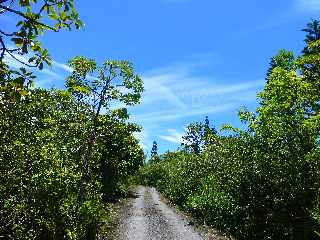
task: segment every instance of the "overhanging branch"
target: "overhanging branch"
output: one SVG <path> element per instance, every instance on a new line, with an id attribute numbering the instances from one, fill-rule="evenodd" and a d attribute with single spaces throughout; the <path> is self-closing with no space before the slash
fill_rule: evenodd
<path id="1" fill-rule="evenodd" d="M 34 24 L 42 26 L 55 32 L 58 32 L 58 30 L 48 25 L 38 21 L 35 19 L 29 17 L 23 13 L 19 11 L 12 9 L 9 7 L 3 6 L 5 5 L 0 5 L 0 9 L 6 10 L 7 11 L 18 15 L 34 23 Z"/>

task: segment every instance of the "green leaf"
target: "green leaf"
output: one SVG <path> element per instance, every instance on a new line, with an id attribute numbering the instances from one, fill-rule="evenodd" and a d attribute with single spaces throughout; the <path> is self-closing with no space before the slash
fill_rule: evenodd
<path id="1" fill-rule="evenodd" d="M 59 19 L 57 15 L 56 15 L 54 11 L 53 13 L 48 15 L 50 19 L 51 18 L 53 20 L 58 20 Z"/>
<path id="2" fill-rule="evenodd" d="M 21 38 L 12 38 L 11 40 L 17 45 L 21 45 L 23 43 L 23 39 Z"/>

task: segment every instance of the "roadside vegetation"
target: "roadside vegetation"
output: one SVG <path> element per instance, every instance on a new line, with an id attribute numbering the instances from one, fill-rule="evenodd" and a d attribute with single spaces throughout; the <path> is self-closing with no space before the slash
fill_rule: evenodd
<path id="1" fill-rule="evenodd" d="M 238 239 L 319 239 L 320 207 L 320 147 L 319 142 L 320 120 L 320 25 L 316 20 L 308 24 L 306 30 L 306 45 L 301 54 L 295 57 L 292 51 L 281 50 L 272 60 L 267 74 L 265 87 L 257 96 L 259 106 L 253 114 L 243 107 L 239 112 L 239 118 L 245 124 L 241 130 L 225 124 L 221 134 L 211 127 L 207 118 L 204 123 L 198 122 L 189 124 L 181 146 L 176 152 L 168 152 L 159 156 L 153 153 L 148 165 L 140 170 L 139 177 L 142 184 L 155 186 L 173 202 L 206 224 L 211 225 L 227 232 Z"/>
<path id="2" fill-rule="evenodd" d="M 8 30 L 0 28 L 0 189 L 0 239 L 85 239 L 96 239 L 97 232 L 101 233 L 110 219 L 110 208 L 107 201 L 126 193 L 126 183 L 129 176 L 134 174 L 143 163 L 144 153 L 133 133 L 140 130 L 140 126 L 130 122 L 126 108 L 114 108 L 113 105 L 129 106 L 139 103 L 143 85 L 142 80 L 134 71 L 133 65 L 126 61 L 106 61 L 99 65 L 92 59 L 80 56 L 71 59 L 68 64 L 73 71 L 66 80 L 64 89 L 45 89 L 34 86 L 35 77 L 33 73 L 35 68 L 41 69 L 52 63 L 48 50 L 42 47 L 39 36 L 47 31 L 58 32 L 63 29 L 80 28 L 82 23 L 74 7 L 72 0 L 56 0 L 22 1 L 0 1 L 0 14 L 13 14 L 17 20 L 17 25 Z M 6 62 L 12 62 L 21 67 L 11 68 Z"/>
<path id="3" fill-rule="evenodd" d="M 46 89 L 35 86 L 35 72 L 53 64 L 49 51 L 42 46 L 40 36 L 48 31 L 55 32 L 82 28 L 83 24 L 72 0 L 0 0 L 0 13 L 13 15 L 17 22 L 6 29 L 0 28 L 0 239 L 87 240 L 96 239 L 108 224 L 111 215 L 109 202 L 127 192 L 128 179 L 134 175 L 142 184 L 154 186 L 167 196 L 170 200 L 206 224 L 216 227 L 239 239 L 320 239 L 320 45 L 320 22 L 315 20 L 308 24 L 306 30 L 306 45 L 299 56 L 295 56 L 292 51 L 281 50 L 277 56 L 273 57 L 268 71 L 264 90 L 258 94 L 259 107 L 252 113 L 244 108 L 239 111 L 239 116 L 244 125 L 240 130 L 228 125 L 224 125 L 222 134 L 211 126 L 208 118 L 203 122 L 190 123 L 179 150 L 159 155 L 157 143 L 153 142 L 150 162 L 146 165 L 144 153 L 133 133 L 141 131 L 141 127 L 131 121 L 126 107 L 139 104 L 143 90 L 143 82 L 129 61 L 107 60 L 101 63 L 83 56 L 75 56 L 67 63 L 72 73 L 65 79 L 65 89 Z"/>

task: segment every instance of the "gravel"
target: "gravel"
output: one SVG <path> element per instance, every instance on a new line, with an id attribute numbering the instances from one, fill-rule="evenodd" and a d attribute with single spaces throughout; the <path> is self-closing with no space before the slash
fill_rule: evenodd
<path id="1" fill-rule="evenodd" d="M 132 198 L 125 203 L 119 210 L 117 224 L 116 223 L 107 239 L 114 240 L 175 240 L 197 240 L 206 239 L 211 240 L 228 239 L 218 232 L 211 234 L 205 234 L 197 229 L 192 222 L 186 217 L 179 213 L 173 208 L 167 205 L 158 192 L 153 188 L 138 186 L 134 191 L 135 198 Z"/>

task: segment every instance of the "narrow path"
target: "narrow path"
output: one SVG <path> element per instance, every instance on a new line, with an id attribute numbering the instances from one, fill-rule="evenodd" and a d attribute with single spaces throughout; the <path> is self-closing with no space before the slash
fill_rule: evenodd
<path id="1" fill-rule="evenodd" d="M 124 208 L 124 210 L 120 213 L 118 226 L 113 231 L 112 236 L 112 240 L 180 240 L 221 239 L 227 239 L 217 236 L 205 237 L 191 225 L 187 219 L 179 214 L 175 210 L 168 206 L 165 202 L 161 200 L 160 194 L 153 188 L 139 186 L 136 190 L 136 198 L 131 199 Z"/>

